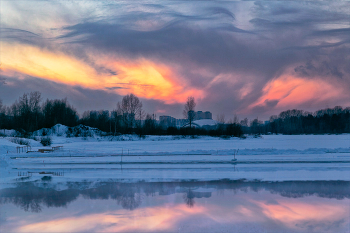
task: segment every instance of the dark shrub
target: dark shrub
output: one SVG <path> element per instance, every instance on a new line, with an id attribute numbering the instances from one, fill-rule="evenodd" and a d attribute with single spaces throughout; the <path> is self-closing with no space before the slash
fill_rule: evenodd
<path id="1" fill-rule="evenodd" d="M 179 134 L 179 130 L 175 127 L 168 127 L 167 130 L 167 134 L 170 135 L 178 135 Z"/>
<path id="2" fill-rule="evenodd" d="M 40 143 L 44 146 L 50 146 L 52 143 L 51 138 L 49 137 L 42 137 Z"/>
<path id="3" fill-rule="evenodd" d="M 44 176 L 40 179 L 43 181 L 51 181 L 52 179 L 52 177 L 50 176 Z"/>

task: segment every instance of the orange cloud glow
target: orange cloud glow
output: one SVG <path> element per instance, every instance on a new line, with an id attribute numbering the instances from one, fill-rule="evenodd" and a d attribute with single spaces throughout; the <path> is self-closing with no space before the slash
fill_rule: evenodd
<path id="1" fill-rule="evenodd" d="M 308 101 L 314 100 L 314 102 L 324 101 L 335 98 L 339 96 L 339 88 L 334 86 L 327 82 L 323 80 L 319 79 L 304 79 L 291 76 L 281 76 L 280 78 L 273 80 L 266 85 L 263 90 L 263 94 L 261 98 L 255 103 L 249 106 L 249 110 L 257 106 L 263 106 L 266 101 L 277 100 L 279 101 L 275 108 L 282 107 L 290 107 L 297 106 Z"/>
<path id="2" fill-rule="evenodd" d="M 305 226 L 310 227 L 315 231 L 322 231 L 336 222 L 340 222 L 339 228 L 349 225 L 349 211 L 343 201 L 325 200 L 310 198 L 309 197 L 298 199 L 278 197 L 274 199 L 275 203 L 266 203 L 266 200 L 258 200 L 253 196 L 248 195 L 244 197 L 239 195 L 232 205 L 229 203 L 226 205 L 210 203 L 201 204 L 199 201 L 191 208 L 184 204 L 177 204 L 166 206 L 146 207 L 136 209 L 132 211 L 122 209 L 101 213 L 95 213 L 78 216 L 71 216 L 33 223 L 29 222 L 25 219 L 19 220 L 15 218 L 11 220 L 20 226 L 14 230 L 18 232 L 86 232 L 90 231 L 109 232 L 134 232 L 175 231 L 186 221 L 191 221 L 191 219 L 202 219 L 213 227 L 222 225 L 230 227 L 240 224 L 244 225 L 250 223 L 259 226 L 278 222 L 279 226 L 287 229 L 302 230 Z"/>
<path id="3" fill-rule="evenodd" d="M 98 80 L 93 78 L 95 74 L 94 70 L 83 63 L 67 56 L 61 53 L 55 53 L 43 50 L 30 46 L 18 45 L 20 44 L 13 45 L 10 43 L 2 43 L 2 57 L 3 61 L 2 66 L 3 71 L 12 70 L 25 74 L 70 85 L 80 85 L 85 87 L 94 86 L 100 87 Z"/>
<path id="4" fill-rule="evenodd" d="M 205 205 L 209 211 L 206 213 L 209 219 L 213 219 L 215 222 L 235 224 L 245 223 L 260 224 L 272 222 L 278 222 L 287 229 L 299 230 L 303 230 L 303 224 L 305 224 L 313 229 L 314 231 L 321 232 L 325 230 L 335 222 L 341 222 L 342 218 L 347 220 L 338 227 L 348 226 L 349 222 L 348 215 L 349 217 L 349 211 L 344 203 L 334 202 L 334 200 L 326 200 L 302 198 L 301 199 L 285 198 L 277 197 L 279 198 L 274 199 L 276 204 L 266 203 L 266 200 L 257 200 L 249 195 L 245 197 L 239 197 L 237 203 L 241 203 L 243 204 L 232 207 L 226 206 L 228 207 L 213 205 Z"/>
<path id="5" fill-rule="evenodd" d="M 63 53 L 58 51 L 53 52 L 32 46 L 2 42 L 2 69 L 4 73 L 13 71 L 69 85 L 78 85 L 86 88 L 112 91 L 122 95 L 133 93 L 142 98 L 162 100 L 166 103 L 184 102 L 188 96 L 203 97 L 204 91 L 189 87 L 186 80 L 180 78 L 169 68 L 164 65 L 143 59 L 128 61 L 118 58 L 113 59 L 94 56 L 100 65 L 106 66 L 116 71 L 116 75 L 105 74 L 98 73 L 94 68 L 72 56 Z"/>
<path id="6" fill-rule="evenodd" d="M 194 96 L 199 98 L 203 97 L 204 94 L 202 90 L 191 88 L 187 88 L 187 84 L 186 80 L 177 77 L 172 70 L 164 65 L 155 63 L 144 59 L 140 59 L 135 62 L 125 62 L 115 61 L 111 62 L 111 66 L 116 70 L 118 70 L 118 76 L 109 79 L 108 87 L 112 87 L 116 86 L 122 88 L 117 92 L 124 95 L 130 92 L 132 92 L 139 96 L 150 99 L 157 99 L 162 100 L 167 103 L 182 102 L 186 101 L 188 96 Z"/>
<path id="7" fill-rule="evenodd" d="M 299 229 L 303 222 L 314 223 L 330 223 L 338 221 L 349 214 L 345 207 L 341 205 L 334 205 L 327 203 L 316 203 L 297 202 L 293 200 L 284 200 L 279 200 L 277 205 L 272 204 L 268 204 L 261 202 L 255 202 L 263 209 L 263 213 L 268 217 L 274 220 L 276 220 L 282 223 L 286 226 L 292 228 Z M 322 231 L 325 229 L 315 229 L 314 230 Z"/>
<path id="8" fill-rule="evenodd" d="M 192 208 L 188 208 L 184 203 L 179 205 L 173 206 L 171 208 L 161 207 L 149 208 L 151 207 L 137 209 L 131 212 L 127 210 L 120 210 L 112 212 L 85 215 L 77 217 L 64 218 L 42 222 L 35 223 L 22 226 L 15 230 L 17 232 L 77 232 L 75 231 L 84 232 L 88 231 L 111 232 L 134 232 L 147 231 L 145 232 L 156 231 L 175 230 L 176 223 L 190 216 L 203 213 L 207 210 L 204 207 L 196 206 Z"/>

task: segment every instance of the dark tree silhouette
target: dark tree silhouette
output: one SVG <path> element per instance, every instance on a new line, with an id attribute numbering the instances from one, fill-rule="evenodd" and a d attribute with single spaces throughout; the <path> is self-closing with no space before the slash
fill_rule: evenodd
<path id="1" fill-rule="evenodd" d="M 195 202 L 194 198 L 195 198 L 194 192 L 190 189 L 185 193 L 183 194 L 183 198 L 187 206 L 191 208 L 194 206 Z"/>
<path id="2" fill-rule="evenodd" d="M 144 129 L 144 133 L 149 135 L 152 134 L 156 134 L 154 133 L 158 132 L 157 127 L 157 125 L 154 114 L 153 115 L 147 114 L 146 117 L 143 128 Z"/>
<path id="3" fill-rule="evenodd" d="M 194 97 L 191 96 L 187 98 L 187 101 L 184 107 L 183 114 L 184 118 L 187 119 L 189 124 L 190 128 L 192 128 L 192 124 L 195 118 L 195 107 L 196 105 Z"/>
<path id="4" fill-rule="evenodd" d="M 17 100 L 15 102 L 10 108 L 11 114 L 15 123 L 15 129 L 26 132 L 31 131 L 38 129 L 39 125 L 39 121 L 41 110 L 40 104 L 41 100 L 41 93 L 39 92 L 33 92 L 29 93 L 25 93 Z"/>
<path id="5" fill-rule="evenodd" d="M 6 124 L 6 111 L 4 110 L 7 108 L 3 106 L 2 101 L 0 98 L 0 129 L 5 128 Z"/>
<path id="6" fill-rule="evenodd" d="M 72 127 L 77 125 L 79 117 L 78 116 L 76 109 L 71 106 L 68 102 L 66 98 L 61 100 L 54 99 L 56 100 L 51 100 L 47 99 L 43 105 L 42 108 L 43 113 L 44 117 L 44 126 L 48 128 L 53 126 L 58 123 Z"/>
<path id="7" fill-rule="evenodd" d="M 91 127 L 97 128 L 105 132 L 112 132 L 111 120 L 109 111 L 107 110 L 101 110 L 99 111 L 85 111 L 81 120 L 80 121 L 81 124 L 90 126 Z"/>
<path id="8" fill-rule="evenodd" d="M 135 190 L 135 189 L 132 185 L 131 187 L 125 186 L 122 191 L 120 195 L 115 199 L 117 199 L 117 203 L 121 205 L 124 209 L 133 210 L 139 207 L 142 203 L 142 196 L 139 190 Z"/>
<path id="9" fill-rule="evenodd" d="M 128 132 L 133 128 L 137 126 L 136 124 L 136 120 L 140 120 L 140 125 L 144 114 L 142 107 L 142 103 L 137 96 L 133 94 L 130 94 L 123 97 L 122 101 L 117 103 L 117 110 L 118 114 L 122 116 L 122 121 L 127 132 Z"/>

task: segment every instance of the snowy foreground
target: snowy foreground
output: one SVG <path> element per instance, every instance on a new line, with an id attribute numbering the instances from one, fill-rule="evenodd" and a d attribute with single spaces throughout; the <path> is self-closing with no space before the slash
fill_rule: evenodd
<path id="1" fill-rule="evenodd" d="M 52 136 L 53 144 L 49 147 L 44 147 L 37 141 L 30 139 L 24 139 L 31 143 L 30 153 L 17 152 L 19 145 L 11 142 L 11 137 L 0 138 L 0 146 L 1 186 L 22 181 L 39 181 L 50 176 L 50 180 L 57 183 L 71 181 L 119 181 L 123 182 L 156 181 L 205 180 L 232 179 L 255 179 L 269 181 L 300 180 L 350 180 L 350 134 L 341 135 L 267 135 L 260 138 L 249 137 L 245 139 L 232 138 L 228 140 L 209 137 L 187 138 L 167 136 L 149 136 L 144 139 L 139 139 L 135 136 L 109 137 L 66 138 L 65 136 Z M 39 154 L 38 149 L 49 149 L 58 146 L 62 146 L 56 151 Z"/>

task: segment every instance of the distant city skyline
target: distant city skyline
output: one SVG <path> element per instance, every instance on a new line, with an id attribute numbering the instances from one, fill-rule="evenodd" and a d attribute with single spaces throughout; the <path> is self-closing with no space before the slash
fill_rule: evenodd
<path id="1" fill-rule="evenodd" d="M 237 115 L 241 121 L 245 118 L 266 120 L 271 116 L 289 109 L 298 109 L 310 111 L 338 106 L 350 107 L 350 50 L 349 3 L 340 1 L 332 2 L 296 1 L 244 1 L 240 2 L 188 1 L 179 2 L 173 1 L 122 2 L 114 1 L 1 1 L 0 48 L 0 98 L 5 105 L 10 105 L 24 93 L 40 90 L 43 100 L 67 98 L 80 114 L 87 110 L 113 110 L 122 97 L 130 93 L 137 95 L 143 103 L 145 112 L 158 115 L 168 115 L 180 119 L 187 96 L 193 96 L 197 102 L 196 110 L 211 111 L 213 120 L 223 113 L 227 121 Z"/>

